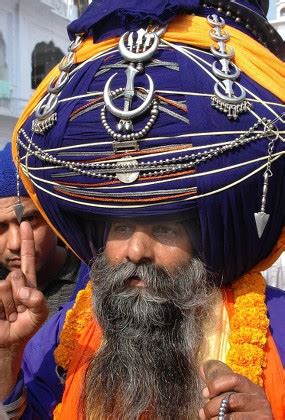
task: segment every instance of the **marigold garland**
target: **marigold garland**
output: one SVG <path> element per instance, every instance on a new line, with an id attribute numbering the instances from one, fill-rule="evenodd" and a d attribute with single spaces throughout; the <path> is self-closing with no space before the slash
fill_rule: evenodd
<path id="1" fill-rule="evenodd" d="M 63 328 L 60 335 L 60 343 L 54 352 L 54 357 L 57 365 L 60 366 L 67 371 L 75 348 L 83 330 L 87 324 L 92 320 L 92 289 L 91 282 L 88 282 L 86 288 L 78 293 L 73 307 L 67 311 Z"/>
<path id="2" fill-rule="evenodd" d="M 229 340 L 230 348 L 226 359 L 228 366 L 232 368 L 234 372 L 242 374 L 255 383 L 261 385 L 263 384 L 262 375 L 263 370 L 266 365 L 266 356 L 264 350 L 269 323 L 265 301 L 265 291 L 266 287 L 264 279 L 260 273 L 253 272 L 245 275 L 233 283 L 232 287 L 234 291 L 234 310 L 233 315 L 230 321 L 230 335 Z"/>

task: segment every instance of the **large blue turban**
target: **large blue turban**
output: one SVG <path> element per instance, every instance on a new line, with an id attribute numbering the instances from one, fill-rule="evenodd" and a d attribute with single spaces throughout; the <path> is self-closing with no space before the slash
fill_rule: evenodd
<path id="1" fill-rule="evenodd" d="M 61 91 L 56 109 L 56 117 L 51 115 L 41 134 L 35 127 L 36 116 L 34 111 L 17 131 L 18 146 L 22 171 L 32 185 L 39 203 L 57 231 L 85 262 L 92 258 L 97 232 L 92 232 L 93 220 L 105 220 L 111 217 L 157 216 L 181 213 L 185 215 L 199 214 L 202 239 L 202 256 L 209 269 L 222 275 L 225 282 L 233 280 L 247 271 L 270 253 L 283 227 L 285 214 L 284 139 L 284 105 L 278 97 L 242 71 L 237 82 L 244 88 L 251 107 L 233 119 L 211 105 L 214 83 L 211 73 L 215 57 L 208 50 L 175 43 L 160 46 L 153 59 L 146 66 L 146 72 L 155 84 L 157 104 L 135 121 L 135 132 L 149 127 L 138 140 L 139 148 L 132 150 L 115 150 L 112 134 L 119 120 L 104 109 L 103 91 L 108 79 L 112 76 L 112 94 L 118 107 L 124 104 L 120 89 L 126 85 L 126 64 L 115 46 L 71 68 L 70 78 Z M 124 8 L 125 2 L 94 1 L 83 16 L 68 28 L 72 39 L 75 33 L 82 32 L 103 40 L 105 31 L 117 36 L 131 27 L 130 22 L 143 23 L 151 8 L 153 21 L 164 23 L 172 20 L 177 13 L 193 12 L 201 16 L 216 13 L 224 17 L 229 26 L 257 39 L 263 37 L 273 49 L 275 44 L 267 26 L 261 28 L 261 34 L 252 32 L 253 26 L 240 19 L 246 9 L 246 16 L 252 15 L 253 22 L 266 21 L 259 2 L 232 2 L 237 15 L 233 20 L 231 9 L 217 11 L 212 0 L 203 8 L 199 1 L 156 1 L 150 2 L 132 1 Z M 144 74 L 137 76 L 136 83 L 139 87 L 133 102 L 135 108 L 145 97 L 149 87 L 149 80 Z M 263 233 L 259 236 L 254 213 L 266 213 L 269 217 Z M 266 48 L 260 46 L 264 54 L 281 64 Z M 147 125 L 152 115 L 158 116 L 155 122 Z M 270 175 L 268 183 L 265 182 L 264 172 Z M 110 29 L 110 23 L 115 19 L 117 25 Z M 266 209 L 261 210 L 262 197 Z"/>
<path id="2" fill-rule="evenodd" d="M 11 143 L 7 143 L 3 150 L 0 151 L 0 198 L 5 198 L 10 197 L 17 196 L 17 173 L 15 165 L 12 158 L 11 147 Z M 19 191 L 21 196 L 29 196 L 21 180 L 19 180 Z"/>

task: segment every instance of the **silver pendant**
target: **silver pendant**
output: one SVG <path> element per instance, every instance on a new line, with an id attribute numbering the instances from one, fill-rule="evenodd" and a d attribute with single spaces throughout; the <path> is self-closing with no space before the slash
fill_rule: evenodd
<path id="1" fill-rule="evenodd" d="M 24 207 L 22 203 L 21 202 L 17 202 L 19 203 L 16 203 L 13 207 L 18 223 L 20 224 L 23 218 L 24 211 Z"/>
<path id="2" fill-rule="evenodd" d="M 262 236 L 268 221 L 270 215 L 262 211 L 261 211 L 257 213 L 254 213 L 255 219 L 258 235 L 259 239 Z"/>
<path id="3" fill-rule="evenodd" d="M 116 176 L 118 180 L 125 184 L 129 184 L 135 182 L 139 177 L 140 172 L 135 170 L 138 165 L 138 161 L 134 159 L 129 160 L 131 159 L 122 158 L 119 165 L 121 169 L 117 170 Z"/>

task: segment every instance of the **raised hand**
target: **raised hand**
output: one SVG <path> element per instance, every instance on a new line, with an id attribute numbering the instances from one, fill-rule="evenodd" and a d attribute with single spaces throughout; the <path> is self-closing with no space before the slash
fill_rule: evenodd
<path id="1" fill-rule="evenodd" d="M 244 419 L 261 420 L 272 420 L 273 418 L 269 402 L 266 397 L 264 390 L 259 386 L 255 384 L 245 377 L 235 373 L 226 365 L 219 361 L 213 360 L 209 360 L 202 366 L 201 376 L 206 386 L 203 391 L 203 395 L 205 399 L 204 407 L 199 411 L 199 417 L 201 420 L 210 419 L 218 419 L 222 400 L 226 397 L 227 401 L 224 419 L 230 418 L 244 420 Z"/>
<path id="2" fill-rule="evenodd" d="M 40 327 L 47 317 L 48 311 L 43 294 L 36 289 L 35 251 L 33 233 L 32 229 L 28 222 L 22 222 L 20 227 L 21 241 L 21 270 L 14 270 L 8 275 L 6 279 L 0 282 L 0 349 L 13 349 L 14 352 L 17 347 L 23 348 L 28 341 Z"/>
<path id="3" fill-rule="evenodd" d="M 5 280 L 0 281 L 0 373 L 0 400 L 4 400 L 9 394 L 17 382 L 17 378 L 21 367 L 23 352 L 28 341 L 40 327 L 48 315 L 48 309 L 43 294 L 36 289 L 35 250 L 33 232 L 31 227 L 28 222 L 22 222 L 20 227 L 21 241 L 21 270 L 15 270 L 10 273 Z"/>

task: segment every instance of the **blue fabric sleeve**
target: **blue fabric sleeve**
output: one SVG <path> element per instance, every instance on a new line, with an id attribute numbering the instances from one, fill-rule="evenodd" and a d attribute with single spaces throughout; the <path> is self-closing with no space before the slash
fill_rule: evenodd
<path id="1" fill-rule="evenodd" d="M 73 306 L 73 302 L 69 302 L 45 324 L 41 328 L 28 343 L 25 349 L 22 366 L 22 370 L 18 378 L 18 382 L 13 390 L 3 403 L 8 404 L 18 399 L 22 393 L 24 384 L 26 385 L 28 392 L 28 403 L 25 411 L 21 419 L 26 420 L 34 420 L 39 419 L 44 420 L 52 418 L 52 414 L 55 407 L 62 397 L 63 390 L 63 386 L 55 371 L 56 366 L 53 354 L 55 348 L 59 342 L 59 335 L 62 329 L 65 318 L 66 311 Z"/>
<path id="2" fill-rule="evenodd" d="M 266 291 L 266 302 L 268 310 L 268 315 L 270 322 L 270 330 L 279 354 L 283 367 L 285 367 L 285 328 L 284 324 L 285 320 L 285 291 L 271 286 L 267 286 Z"/>
<path id="3" fill-rule="evenodd" d="M 19 399 L 23 392 L 24 384 L 24 377 L 22 369 L 19 374 L 17 379 L 17 383 L 14 388 L 8 396 L 4 401 L 0 401 L 3 403 L 1 404 L 7 405 Z"/>

